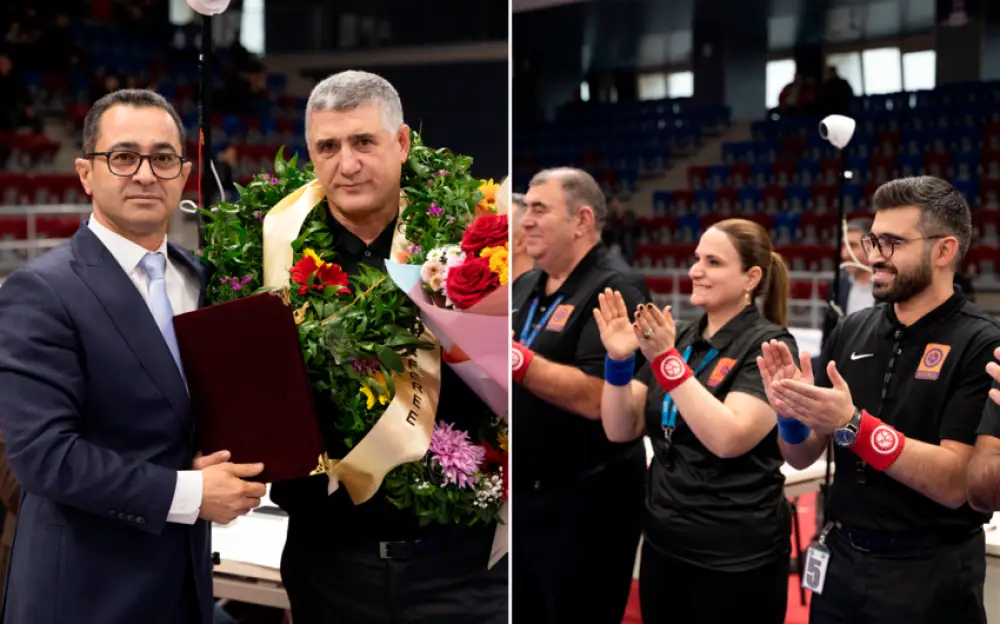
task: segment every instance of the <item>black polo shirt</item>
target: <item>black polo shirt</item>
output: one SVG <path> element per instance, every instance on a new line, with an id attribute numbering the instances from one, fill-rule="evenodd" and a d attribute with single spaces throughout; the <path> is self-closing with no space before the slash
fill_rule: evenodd
<path id="1" fill-rule="evenodd" d="M 850 388 L 855 406 L 868 411 L 910 438 L 935 445 L 947 439 L 973 446 L 992 380 L 984 370 L 1000 340 L 1000 323 L 967 301 L 958 288 L 950 299 L 908 327 L 897 320 L 892 304 L 880 304 L 847 317 L 833 332 L 823 351 L 822 364 L 815 372 L 817 386 L 830 387 L 825 364 L 832 359 Z M 830 491 L 829 517 L 855 529 L 879 531 L 959 532 L 979 526 L 991 516 L 974 511 L 967 504 L 954 511 L 861 462 L 854 452 L 835 445 L 836 475 Z"/>
<path id="2" fill-rule="evenodd" d="M 732 572 L 752 570 L 788 555 L 790 522 L 784 495 L 783 459 L 778 445 L 776 427 L 745 455 L 723 460 L 707 449 L 684 422 L 684 413 L 679 411 L 669 446 L 665 439 L 662 420 L 665 393 L 647 363 L 636 378 L 648 387 L 645 408 L 646 433 L 652 441 L 654 456 L 650 471 L 644 532 L 648 544 L 664 554 L 709 569 Z M 708 317 L 678 325 L 676 348 L 683 355 L 690 346 L 689 364 L 704 387 L 722 402 L 732 392 L 742 392 L 768 402 L 756 360 L 761 353 L 761 344 L 772 339 L 785 343 L 797 357 L 797 345 L 789 331 L 763 318 L 755 306 L 748 306 L 707 341 L 703 336 Z"/>
<path id="3" fill-rule="evenodd" d="M 995 437 L 1000 438 L 1000 406 L 991 399 L 987 397 L 986 406 L 978 429 L 976 434 L 983 435 L 989 435 Z M 1000 383 L 994 382 L 992 387 L 996 389 L 1000 390 Z"/>
<path id="4" fill-rule="evenodd" d="M 645 285 L 622 271 L 621 265 L 612 258 L 604 245 L 599 243 L 581 260 L 558 290 L 550 295 L 545 294 L 547 275 L 539 269 L 528 272 L 516 281 L 513 288 L 512 323 L 516 338 L 520 339 L 534 300 L 538 300 L 532 324 L 537 324 L 548 315 L 549 319 L 539 331 L 530 348 L 547 360 L 577 368 L 591 376 L 603 379 L 606 353 L 593 314 L 598 305 L 598 296 L 606 288 L 620 291 L 631 316 L 637 305 L 651 301 Z M 533 488 L 536 481 L 556 481 L 573 477 L 620 457 L 636 446 L 637 441 L 621 444 L 608 441 L 600 420 L 590 420 L 536 397 L 519 384 L 514 384 L 512 390 L 512 428 L 516 442 L 512 443 L 514 492 L 520 487 Z"/>
<path id="5" fill-rule="evenodd" d="M 421 529 L 412 509 L 399 510 L 388 501 L 380 489 L 370 501 L 355 506 L 342 486 L 332 495 L 327 495 L 328 478 L 323 474 L 306 478 L 276 483 L 271 488 L 271 499 L 289 514 L 292 524 L 314 528 L 319 540 L 336 532 L 356 540 L 391 541 L 416 539 L 425 534 L 440 529 L 440 524 Z M 330 231 L 334 238 L 335 261 L 349 274 L 358 274 L 360 265 L 366 265 L 385 271 L 385 259 L 390 257 L 392 240 L 396 224 L 395 220 L 369 246 L 331 217 L 328 221 Z M 454 423 L 456 428 L 468 430 L 477 424 L 476 416 L 489 409 L 447 364 L 441 364 L 441 392 L 436 419 Z M 328 417 L 320 417 L 320 430 L 331 457 L 341 457 L 349 451 L 334 427 L 335 416 L 330 418 L 333 407 L 325 396 L 315 396 L 317 412 Z"/>

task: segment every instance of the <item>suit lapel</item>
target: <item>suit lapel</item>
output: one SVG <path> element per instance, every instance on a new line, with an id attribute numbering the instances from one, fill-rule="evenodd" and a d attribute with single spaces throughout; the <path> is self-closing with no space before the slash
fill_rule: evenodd
<path id="1" fill-rule="evenodd" d="M 199 308 L 204 307 L 207 285 L 208 273 L 206 269 L 201 263 L 199 258 L 191 251 L 172 243 L 168 243 L 168 251 L 171 260 L 181 266 L 191 274 L 197 278 L 199 285 L 199 292 L 197 306 Z"/>
<path id="2" fill-rule="evenodd" d="M 178 413 L 186 417 L 190 410 L 189 398 L 185 384 L 157 325 L 146 303 L 129 277 L 99 239 L 86 227 L 81 227 L 71 240 L 76 261 L 73 268 L 99 301 L 142 366 L 159 387 Z"/>

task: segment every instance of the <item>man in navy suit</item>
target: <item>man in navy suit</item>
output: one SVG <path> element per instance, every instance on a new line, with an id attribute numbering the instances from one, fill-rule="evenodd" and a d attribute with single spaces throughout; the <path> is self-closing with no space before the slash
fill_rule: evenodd
<path id="1" fill-rule="evenodd" d="M 104 624 L 211 623 L 213 600 L 209 521 L 226 523 L 257 506 L 266 486 L 242 480 L 261 472 L 262 465 L 233 465 L 224 451 L 197 458 L 190 402 L 173 332 L 172 316 L 197 308 L 203 289 L 203 272 L 192 253 L 166 241 L 167 224 L 178 203 L 192 164 L 182 157 L 183 129 L 176 112 L 161 96 L 143 89 L 111 92 L 96 103 L 84 121 L 84 156 L 75 163 L 82 185 L 93 201 L 93 217 L 70 240 L 12 274 L 0 289 L 0 420 L 9 462 L 23 491 L 11 555 L 4 614 L 6 624 L 50 624 L 69 622 L 100 622 Z"/>

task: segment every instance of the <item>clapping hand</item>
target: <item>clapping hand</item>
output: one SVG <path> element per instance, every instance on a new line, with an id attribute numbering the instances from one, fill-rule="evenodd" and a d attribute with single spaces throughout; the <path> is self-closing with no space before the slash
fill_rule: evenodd
<path id="1" fill-rule="evenodd" d="M 1000 365 L 996 362 L 991 362 L 987 365 L 986 369 L 989 375 L 995 380 L 997 384 L 1000 384 Z M 989 391 L 989 398 L 1000 406 L 1000 388 L 994 388 Z M 1000 362 L 1000 346 L 994 352 L 994 357 Z"/>
<path id="2" fill-rule="evenodd" d="M 670 306 L 666 306 L 661 313 L 655 304 L 650 303 L 639 306 L 636 313 L 636 321 L 633 330 L 640 347 L 647 361 L 652 362 L 662 355 L 675 347 L 676 327 L 670 311 Z"/>
<path id="3" fill-rule="evenodd" d="M 600 337 L 609 356 L 616 360 L 626 360 L 633 355 L 639 347 L 638 342 L 628 315 L 624 300 L 620 292 L 608 289 L 599 295 L 599 308 L 594 309 L 595 320 L 600 331 Z"/>
<path id="4" fill-rule="evenodd" d="M 757 357 L 757 364 L 762 376 L 765 391 L 769 404 L 780 415 L 787 417 L 792 417 L 788 412 L 789 407 L 782 402 L 775 393 L 776 383 L 786 379 L 798 381 L 810 385 L 814 385 L 814 378 L 811 366 L 811 359 L 808 351 L 803 351 L 799 357 L 802 364 L 801 370 L 795 363 L 794 359 L 787 345 L 776 340 L 772 340 L 762 344 L 762 355 Z"/>

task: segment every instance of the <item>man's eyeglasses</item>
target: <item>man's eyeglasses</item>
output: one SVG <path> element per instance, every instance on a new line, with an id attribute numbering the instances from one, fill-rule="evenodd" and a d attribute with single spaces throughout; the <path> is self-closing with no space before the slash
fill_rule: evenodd
<path id="1" fill-rule="evenodd" d="M 870 254 L 873 250 L 877 248 L 881 256 L 888 259 L 893 256 L 896 246 L 920 240 L 929 240 L 945 238 L 948 236 L 942 235 L 935 235 L 924 237 L 917 237 L 908 239 L 884 235 L 876 235 L 872 233 L 868 233 L 861 238 L 861 247 L 866 255 Z"/>
<path id="2" fill-rule="evenodd" d="M 142 154 L 129 150 L 116 150 L 112 151 L 87 153 L 87 157 L 92 158 L 99 156 L 105 157 L 109 171 L 116 176 L 130 177 L 136 174 L 141 167 L 144 160 L 148 160 L 154 175 L 161 180 L 171 180 L 176 178 L 181 174 L 183 165 L 188 160 L 178 155 L 170 152 L 163 152 L 151 154 Z"/>

